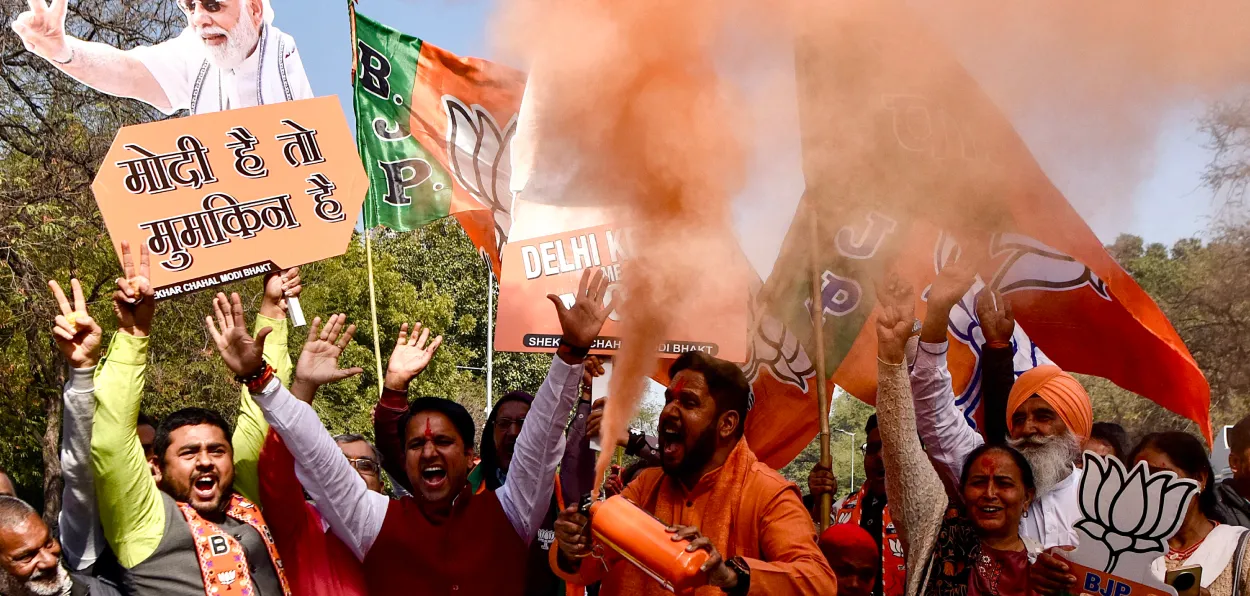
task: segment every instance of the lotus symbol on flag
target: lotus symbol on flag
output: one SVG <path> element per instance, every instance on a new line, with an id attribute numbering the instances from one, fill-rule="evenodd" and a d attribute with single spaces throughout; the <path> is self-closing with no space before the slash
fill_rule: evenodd
<path id="1" fill-rule="evenodd" d="M 509 188 L 511 172 L 509 145 L 516 131 L 516 114 L 501 128 L 490 112 L 480 105 L 468 106 L 454 96 L 444 95 L 443 100 L 448 119 L 447 136 L 448 161 L 456 182 L 476 200 L 490 210 L 495 227 L 496 248 L 500 250 L 506 241 L 511 222 Z"/>
<path id="2" fill-rule="evenodd" d="M 1088 546 L 1101 546 L 1107 550 L 1103 572 L 1114 573 L 1122 555 L 1132 553 L 1136 554 L 1163 553 L 1167 551 L 1166 542 L 1179 528 L 1190 500 L 1199 491 L 1199 484 L 1193 480 L 1178 478 L 1176 474 L 1166 471 L 1148 474 L 1145 462 L 1139 462 L 1129 473 L 1118 459 L 1101 457 L 1087 451 L 1084 455 L 1084 471 L 1080 488 L 1080 508 L 1084 518 L 1074 526 L 1082 534 L 1081 551 Z"/>

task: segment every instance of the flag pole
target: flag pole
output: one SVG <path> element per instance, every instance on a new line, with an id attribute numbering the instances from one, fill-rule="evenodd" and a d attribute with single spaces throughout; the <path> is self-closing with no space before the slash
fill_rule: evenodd
<path id="1" fill-rule="evenodd" d="M 373 340 L 373 347 L 378 387 L 379 399 L 383 391 L 383 384 L 384 380 L 381 360 L 380 341 L 376 300 L 376 293 L 374 277 L 374 268 L 371 239 L 373 228 L 368 225 L 367 209 L 366 207 L 365 228 L 365 240 L 367 272 Z M 358 50 L 355 7 L 356 0 L 348 0 L 349 23 L 350 29 L 352 58 L 351 75 L 351 83 L 354 87 L 356 83 L 356 67 L 358 60 Z"/>
<path id="2" fill-rule="evenodd" d="M 383 373 L 380 348 L 379 332 L 374 275 L 374 267 L 371 244 L 372 228 L 367 228 L 365 232 L 365 240 L 367 263 L 367 273 L 373 337 L 373 342 L 379 397 L 383 391 Z"/>
<path id="3" fill-rule="evenodd" d="M 487 321 L 486 372 L 486 413 L 490 412 L 492 407 L 493 377 L 493 332 L 494 312 L 493 308 L 494 294 L 494 285 L 493 264 L 487 255 L 488 283 L 488 293 L 486 299 L 488 312 Z"/>
<path id="4" fill-rule="evenodd" d="M 822 282 L 819 263 L 819 253 L 818 228 L 815 207 L 809 203 L 809 233 L 811 304 L 811 314 L 814 333 L 816 381 L 818 414 L 820 422 L 819 440 L 820 444 L 820 465 L 831 469 L 832 465 L 830 449 L 830 430 L 828 416 L 828 378 L 826 374 L 825 350 L 823 320 Z M 829 526 L 833 494 L 822 494 L 819 503 L 819 527 L 822 532 Z"/>

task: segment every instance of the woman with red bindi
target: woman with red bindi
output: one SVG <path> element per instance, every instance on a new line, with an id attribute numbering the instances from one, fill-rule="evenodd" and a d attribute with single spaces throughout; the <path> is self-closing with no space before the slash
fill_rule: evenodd
<path id="1" fill-rule="evenodd" d="M 905 555 L 907 574 L 907 594 L 1023 596 L 1029 594 L 1028 571 L 1030 552 L 1040 551 L 1040 545 L 1029 546 L 1019 532 L 1020 521 L 1037 493 L 1032 471 L 1023 454 L 1004 444 L 986 444 L 970 453 L 963 467 L 956 499 L 933 499 L 933 495 L 945 494 L 942 480 L 926 455 L 919 438 L 904 351 L 913 326 L 915 299 L 912 287 L 892 274 L 877 289 L 881 308 L 877 320 L 879 382 L 877 408 L 886 476 L 887 496 L 900 536 L 906 536 L 909 548 Z M 890 544 L 890 548 L 902 549 L 902 545 Z"/>

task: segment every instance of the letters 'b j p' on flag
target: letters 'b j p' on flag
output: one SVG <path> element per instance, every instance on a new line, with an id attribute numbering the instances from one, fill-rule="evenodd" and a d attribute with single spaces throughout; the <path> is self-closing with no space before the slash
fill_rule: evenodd
<path id="1" fill-rule="evenodd" d="M 525 82 L 524 73 L 482 59 L 460 57 L 391 28 L 356 13 L 357 58 L 354 95 L 358 148 L 371 184 L 365 204 L 365 226 L 385 226 L 404 232 L 453 214 L 497 273 L 500 269 L 500 249 L 506 241 L 511 222 L 509 146 L 516 129 L 517 114 Z"/>

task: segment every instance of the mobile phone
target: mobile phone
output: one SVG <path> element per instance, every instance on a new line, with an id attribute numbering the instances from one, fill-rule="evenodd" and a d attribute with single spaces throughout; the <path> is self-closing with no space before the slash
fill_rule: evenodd
<path id="1" fill-rule="evenodd" d="M 1165 575 L 1165 583 L 1173 587 L 1179 596 L 1199 596 L 1201 589 L 1202 570 L 1201 566 L 1195 565 L 1184 567 L 1169 571 Z"/>

